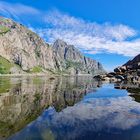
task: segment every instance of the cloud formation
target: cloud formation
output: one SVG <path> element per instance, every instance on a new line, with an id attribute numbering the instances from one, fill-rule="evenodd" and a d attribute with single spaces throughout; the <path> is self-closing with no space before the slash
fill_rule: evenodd
<path id="1" fill-rule="evenodd" d="M 5 16 L 8 17 L 13 18 L 20 22 L 24 20 L 23 16 L 26 16 L 28 20 L 26 20 L 23 24 L 25 23 L 31 29 L 36 32 L 42 37 L 46 40 L 51 43 L 55 41 L 57 39 L 61 39 L 67 42 L 67 43 L 75 45 L 76 47 L 80 49 L 85 53 L 89 54 L 106 53 L 113 53 L 122 55 L 127 56 L 133 56 L 137 55 L 140 51 L 140 38 L 137 37 L 138 33 L 136 30 L 126 25 L 120 24 L 114 24 L 114 25 L 110 23 L 99 24 L 95 22 L 92 22 L 77 18 L 61 12 L 57 10 L 45 11 L 41 11 L 32 7 L 18 3 L 17 4 L 13 4 L 2 1 L 1 3 L 0 1 L 0 14 Z M 26 22 L 31 20 L 35 20 L 37 22 L 37 26 L 32 27 L 31 24 Z M 39 26 L 38 22 L 40 22 L 43 26 Z M 34 18 L 29 18 L 32 17 Z"/>
<path id="2" fill-rule="evenodd" d="M 81 49 L 86 53 L 94 54 L 97 53 L 113 53 L 120 54 L 126 56 L 133 56 L 137 55 L 140 50 L 140 39 L 132 39 L 137 35 L 137 31 L 130 27 L 122 24 L 112 25 L 110 23 L 98 24 L 94 22 L 90 22 L 67 15 L 55 10 L 56 11 L 51 11 L 46 14 L 44 18 L 45 20 L 46 25 L 47 25 L 45 29 L 38 29 L 37 31 L 43 38 L 47 37 L 48 41 L 52 42 L 57 39 L 62 39 L 67 42 L 76 46 Z"/>
<path id="3" fill-rule="evenodd" d="M 14 4 L 3 1 L 0 1 L 0 14 L 7 17 L 11 18 L 15 18 L 13 19 L 20 21 L 21 17 L 21 16 L 26 15 L 37 15 L 41 14 L 40 11 L 32 7 L 18 3 Z"/>

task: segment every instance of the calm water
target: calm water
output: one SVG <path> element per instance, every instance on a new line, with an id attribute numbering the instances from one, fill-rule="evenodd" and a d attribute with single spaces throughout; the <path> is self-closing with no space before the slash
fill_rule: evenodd
<path id="1" fill-rule="evenodd" d="M 104 83 L 100 82 L 88 77 L 62 78 L 49 79 L 46 77 L 18 77 L 12 78 L 0 77 L 0 140 L 140 140 L 140 90 L 139 85 L 129 84 L 118 84 Z"/>

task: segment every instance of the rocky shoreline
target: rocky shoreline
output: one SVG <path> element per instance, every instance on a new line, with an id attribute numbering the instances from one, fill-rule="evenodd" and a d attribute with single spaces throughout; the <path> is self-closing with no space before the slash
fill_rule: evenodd
<path id="1" fill-rule="evenodd" d="M 120 82 L 124 81 L 125 82 L 140 83 L 140 70 L 138 67 L 137 69 L 131 68 L 127 66 L 120 66 L 122 67 L 118 67 L 114 69 L 114 72 L 106 73 L 108 74 L 94 76 L 94 78 L 105 81 L 116 82 Z"/>

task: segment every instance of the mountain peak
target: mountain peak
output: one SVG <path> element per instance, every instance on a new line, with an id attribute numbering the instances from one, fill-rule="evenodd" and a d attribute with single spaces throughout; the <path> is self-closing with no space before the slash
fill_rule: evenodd
<path id="1" fill-rule="evenodd" d="M 0 24 L 1 22 L 0 29 L 0 57 L 2 57 L 2 61 L 4 59 L 10 63 L 11 63 L 10 67 L 8 69 L 8 73 L 27 72 L 45 72 L 48 70 L 57 73 L 59 72 L 67 74 L 97 74 L 102 73 L 105 71 L 100 67 L 98 66 L 98 62 L 94 60 L 86 58 L 79 50 L 72 45 L 68 45 L 67 43 L 62 40 L 58 39 L 54 42 L 53 47 L 52 47 L 48 44 L 35 33 L 32 32 L 22 25 L 11 20 L 10 19 L 0 18 Z M 21 71 L 17 71 L 17 65 L 19 66 L 20 70 Z M 5 67 L 3 63 L 1 67 Z"/>
<path id="2" fill-rule="evenodd" d="M 60 39 L 58 39 L 54 42 L 53 47 L 63 47 L 67 46 L 67 43 Z"/>

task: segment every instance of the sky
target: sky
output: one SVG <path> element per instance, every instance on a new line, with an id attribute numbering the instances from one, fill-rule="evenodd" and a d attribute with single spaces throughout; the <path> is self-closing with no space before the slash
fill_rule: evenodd
<path id="1" fill-rule="evenodd" d="M 29 28 L 33 31 L 37 33 L 49 43 L 53 43 L 57 39 L 61 39 L 65 41 L 69 44 L 73 44 L 85 55 L 101 62 L 106 70 L 111 71 L 116 67 L 120 66 L 133 57 L 140 53 L 140 20 L 139 16 L 140 10 L 140 0 L 38 0 L 40 1 L 31 0 L 27 1 L 23 0 L 0 0 L 0 15 L 14 20 L 21 23 Z"/>

